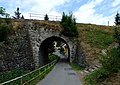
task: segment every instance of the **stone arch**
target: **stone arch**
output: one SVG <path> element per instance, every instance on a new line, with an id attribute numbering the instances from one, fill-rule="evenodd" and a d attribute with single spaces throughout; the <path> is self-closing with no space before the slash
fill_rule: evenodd
<path id="1" fill-rule="evenodd" d="M 35 23 L 29 22 L 27 26 L 26 24 L 26 28 L 28 31 L 29 36 L 30 40 L 30 44 L 32 48 L 33 61 L 35 64 L 35 68 L 37 68 L 43 64 L 44 64 L 47 62 L 43 63 L 44 61 L 44 60 L 42 61 L 42 56 L 41 58 L 40 60 L 40 56 L 41 56 L 43 55 L 39 53 L 41 52 L 39 51 L 44 52 L 45 52 L 45 49 L 44 50 L 40 50 L 41 47 L 42 46 L 42 48 L 46 48 L 47 50 L 47 44 L 44 43 L 50 41 L 49 39 L 57 40 L 58 39 L 63 41 L 66 42 L 69 47 L 69 61 L 70 63 L 75 62 L 77 62 L 79 65 L 84 66 L 85 66 L 86 62 L 85 64 L 85 56 L 83 50 L 82 52 L 82 48 L 80 48 L 80 44 L 79 46 L 77 42 L 77 38 L 73 38 L 62 35 L 60 30 L 55 30 L 50 27 L 48 28 L 46 28 L 46 26 L 37 25 L 33 24 Z M 42 45 L 40 44 L 43 44 L 43 47 Z M 44 46 L 45 44 L 46 46 L 46 47 Z M 55 29 L 57 29 L 56 27 Z"/>
<path id="2" fill-rule="evenodd" d="M 62 38 L 57 36 L 52 36 L 50 37 L 49 37 L 42 41 L 41 45 L 40 43 L 39 52 L 39 64 L 40 66 L 44 65 L 48 63 L 48 49 L 49 45 L 53 43 L 55 41 L 61 41 L 67 45 L 68 51 L 68 62 L 70 62 L 70 47 L 68 43 Z"/>

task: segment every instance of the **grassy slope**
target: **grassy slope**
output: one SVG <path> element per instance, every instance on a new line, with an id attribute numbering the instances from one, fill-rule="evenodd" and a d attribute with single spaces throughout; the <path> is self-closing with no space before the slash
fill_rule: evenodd
<path id="1" fill-rule="evenodd" d="M 94 25 L 88 24 L 77 24 L 78 29 L 79 33 L 79 37 L 78 38 L 81 42 L 81 44 L 83 48 L 86 55 L 86 58 L 89 65 L 94 65 L 99 63 L 98 56 L 100 54 L 101 50 L 105 49 L 109 49 L 108 48 L 113 41 L 114 41 L 113 36 L 114 30 L 113 32 L 113 27 L 107 26 Z"/>
<path id="2" fill-rule="evenodd" d="M 107 26 L 92 25 L 88 24 L 77 24 L 79 33 L 79 37 L 78 37 L 81 42 L 81 44 L 84 49 L 84 51 L 87 57 L 86 56 L 87 61 L 90 65 L 94 65 L 99 63 L 99 61 L 98 57 L 102 50 L 104 49 L 108 50 L 114 45 L 114 41 L 113 36 L 114 32 L 113 27 Z M 117 73 L 115 73 L 109 76 L 110 77 L 101 82 L 102 84 L 99 85 L 119 85 L 120 83 L 119 84 L 120 80 L 119 80 L 120 78 L 120 71 Z"/>

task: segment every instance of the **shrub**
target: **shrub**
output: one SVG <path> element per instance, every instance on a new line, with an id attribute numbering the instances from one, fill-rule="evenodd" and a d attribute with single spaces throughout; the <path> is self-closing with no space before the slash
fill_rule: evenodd
<path id="1" fill-rule="evenodd" d="M 57 59 L 57 56 L 53 54 L 49 54 L 48 58 L 49 62 L 51 62 L 56 59 Z"/>
<path id="2" fill-rule="evenodd" d="M 10 32 L 9 26 L 5 24 L 0 24 L 0 42 L 6 41 L 8 36 L 7 37 L 9 30 Z"/>
<path id="3" fill-rule="evenodd" d="M 63 26 L 62 34 L 69 37 L 76 37 L 78 34 L 76 23 L 76 21 L 72 14 L 66 15 L 65 15 L 64 11 L 63 13 L 61 22 L 62 28 Z"/>
<path id="4" fill-rule="evenodd" d="M 120 61 L 119 63 L 120 59 L 120 47 L 116 48 L 114 48 L 109 51 L 108 54 L 109 55 L 104 56 L 106 55 L 101 55 L 100 60 L 100 61 L 105 69 L 107 69 L 112 72 L 117 72 L 119 70 L 120 66 Z"/>
<path id="5" fill-rule="evenodd" d="M 120 26 L 116 26 L 115 28 L 115 32 L 114 37 L 120 45 Z"/>
<path id="6" fill-rule="evenodd" d="M 110 73 L 107 69 L 101 68 L 99 68 L 99 69 L 93 72 L 85 77 L 85 85 L 98 85 L 98 83 L 106 78 L 107 78 Z"/>

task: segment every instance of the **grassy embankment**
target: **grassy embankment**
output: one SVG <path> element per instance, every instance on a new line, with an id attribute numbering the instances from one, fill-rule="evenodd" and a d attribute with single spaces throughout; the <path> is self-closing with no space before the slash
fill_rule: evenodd
<path id="1" fill-rule="evenodd" d="M 115 78 L 120 78 L 120 74 L 119 70 L 120 66 L 119 64 L 120 64 L 119 62 L 120 58 L 118 57 L 119 55 L 118 53 L 119 49 L 113 48 L 114 44 L 115 44 L 115 40 L 113 36 L 114 34 L 114 28 L 109 26 L 102 26 L 87 24 L 78 24 L 79 38 L 80 42 L 81 40 L 81 45 L 83 48 L 86 55 L 86 59 L 89 65 L 93 66 L 97 64 L 101 64 L 100 63 L 104 66 L 86 76 L 85 79 L 86 85 L 100 85 L 102 84 L 109 85 L 107 84 L 111 85 L 115 85 L 119 84 L 120 80 Z M 104 50 L 107 50 L 105 51 L 107 55 L 102 54 L 103 49 Z"/>

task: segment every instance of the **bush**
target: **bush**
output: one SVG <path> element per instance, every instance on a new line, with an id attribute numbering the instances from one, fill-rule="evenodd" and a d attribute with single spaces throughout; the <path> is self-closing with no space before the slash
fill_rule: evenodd
<path id="1" fill-rule="evenodd" d="M 6 41 L 7 39 L 8 32 L 11 30 L 9 28 L 8 25 L 4 24 L 0 24 L 0 42 Z"/>
<path id="2" fill-rule="evenodd" d="M 86 76 L 85 79 L 86 84 L 84 85 L 100 85 L 98 84 L 106 78 L 109 77 L 110 74 L 115 72 L 119 72 L 118 71 L 120 68 L 120 47 L 117 48 L 114 48 L 109 51 L 108 54 L 109 55 L 104 56 L 106 55 L 101 55 L 100 58 L 100 62 L 101 62 L 103 67 L 102 67 L 97 70 L 93 72 L 89 75 Z"/>
<path id="3" fill-rule="evenodd" d="M 4 18 L 6 19 L 0 19 L 0 42 L 7 41 L 8 35 L 12 27 L 11 22 L 12 21 L 8 18 Z"/>
<path id="4" fill-rule="evenodd" d="M 120 26 L 118 26 L 115 28 L 115 32 L 114 37 L 120 45 Z"/>
<path id="5" fill-rule="evenodd" d="M 78 34 L 76 23 L 76 21 L 72 14 L 69 14 L 69 16 L 67 15 L 65 15 L 64 11 L 63 14 L 61 22 L 62 28 L 63 26 L 62 34 L 69 37 L 76 37 Z"/>
<path id="6" fill-rule="evenodd" d="M 101 68 L 99 68 L 99 69 L 93 72 L 85 77 L 85 85 L 98 85 L 98 83 L 106 78 L 107 78 L 110 73 L 107 69 Z"/>
<path id="7" fill-rule="evenodd" d="M 111 49 L 108 53 L 108 55 L 104 56 L 106 55 L 101 55 L 100 57 L 100 61 L 105 69 L 107 69 L 112 72 L 117 72 L 120 68 L 120 46 L 119 48 L 115 48 Z"/>
<path id="8" fill-rule="evenodd" d="M 57 60 L 57 56 L 53 54 L 49 54 L 48 58 L 49 62 L 51 62 L 55 60 L 56 58 Z"/>

